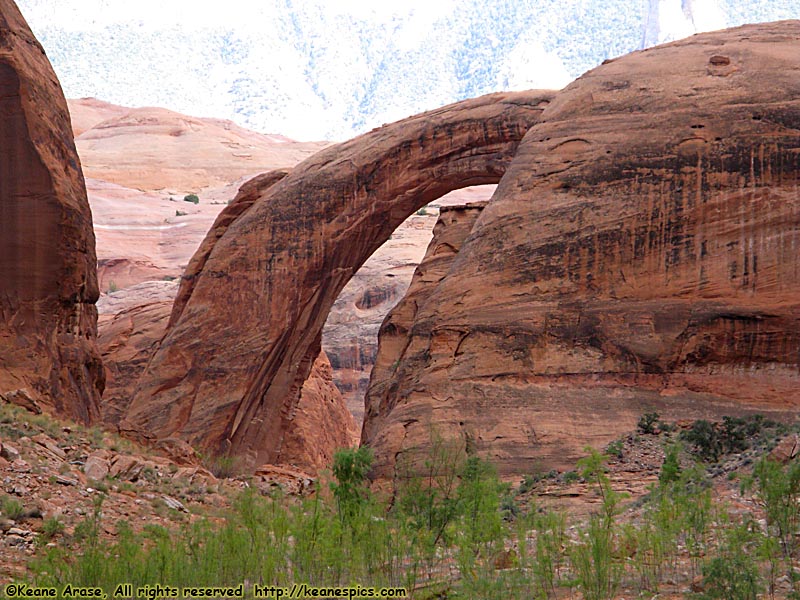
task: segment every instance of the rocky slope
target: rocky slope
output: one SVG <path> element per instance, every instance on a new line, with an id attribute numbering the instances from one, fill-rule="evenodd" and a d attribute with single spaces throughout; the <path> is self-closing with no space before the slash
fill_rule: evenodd
<path id="1" fill-rule="evenodd" d="M 653 409 L 671 418 L 708 416 L 752 410 L 794 413 L 797 409 L 800 336 L 800 273 L 797 259 L 800 162 L 800 60 L 800 22 L 790 21 L 705 34 L 614 60 L 584 75 L 557 95 L 525 137 L 509 169 L 447 273 L 416 313 L 395 392 L 375 415 L 368 415 L 363 441 L 373 447 L 382 462 L 377 472 L 390 475 L 397 456 L 428 447 L 432 428 L 446 437 L 459 436 L 508 472 L 529 471 L 538 460 L 556 466 L 572 462 L 586 444 L 600 447 L 633 424 L 640 413 Z"/>
<path id="2" fill-rule="evenodd" d="M 95 342 L 98 292 L 95 265 L 95 240 L 80 162 L 72 138 L 66 102 L 50 63 L 12 0 L 0 1 L 0 143 L 3 149 L 0 155 L 0 393 L 25 405 L 49 409 L 85 422 L 97 417 L 97 406 L 103 387 L 103 372 Z"/>
<path id="3" fill-rule="evenodd" d="M 134 436 L 155 439 L 176 436 L 213 453 L 229 449 L 250 463 L 274 462 L 303 384 L 320 349 L 321 330 L 331 306 L 350 277 L 411 213 L 452 189 L 497 181 L 525 131 L 534 123 L 551 96 L 550 92 L 528 92 L 479 98 L 402 121 L 325 150 L 295 168 L 287 177 L 270 187 L 228 229 L 216 243 L 196 278 L 182 282 L 190 293 L 182 311 L 144 373 L 121 429 Z"/>

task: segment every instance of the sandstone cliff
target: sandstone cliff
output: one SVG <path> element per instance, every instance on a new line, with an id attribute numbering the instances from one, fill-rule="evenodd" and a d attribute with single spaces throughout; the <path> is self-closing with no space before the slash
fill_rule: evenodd
<path id="1" fill-rule="evenodd" d="M 800 242 L 800 21 L 750 26 L 702 35 L 607 62 L 561 91 L 526 135 L 510 167 L 443 280 L 417 310 L 395 390 L 368 414 L 362 441 L 373 447 L 379 459 L 378 475 L 391 475 L 395 460 L 405 452 L 424 456 L 432 430 L 462 439 L 498 464 L 503 472 L 529 472 L 546 464 L 570 469 L 586 444 L 600 447 L 634 425 L 641 412 L 654 410 L 671 418 L 705 417 L 747 411 L 795 411 L 800 403 L 800 272 L 796 249 Z"/>
<path id="2" fill-rule="evenodd" d="M 103 388 L 103 372 L 95 342 L 97 313 L 94 304 L 98 297 L 95 260 L 95 240 L 81 167 L 74 145 L 66 101 L 47 58 L 12 0 L 0 0 L 0 223 L 0 395 L 22 389 L 30 404 L 86 422 L 97 416 L 97 404 Z"/>

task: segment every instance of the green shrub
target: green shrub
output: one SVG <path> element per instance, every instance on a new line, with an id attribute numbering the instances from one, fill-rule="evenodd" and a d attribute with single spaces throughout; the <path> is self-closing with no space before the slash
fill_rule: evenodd
<path id="1" fill-rule="evenodd" d="M 703 460 L 716 462 L 719 458 L 723 450 L 722 441 L 717 428 L 715 424 L 705 420 L 696 420 L 690 429 L 681 433 L 681 438 L 692 445 L 695 453 Z"/>
<path id="2" fill-rule="evenodd" d="M 56 516 L 50 516 L 43 521 L 41 534 L 45 541 L 47 541 L 64 532 L 65 527 L 64 523 Z"/>
<path id="3" fill-rule="evenodd" d="M 655 434 L 657 431 L 656 427 L 659 421 L 659 414 L 655 412 L 650 412 L 642 415 L 637 423 L 637 429 L 639 433 L 646 434 Z"/>
<path id="4" fill-rule="evenodd" d="M 592 515 L 587 528 L 582 534 L 582 540 L 573 548 L 571 556 L 572 564 L 575 571 L 576 582 L 586 600 L 607 600 L 614 597 L 621 580 L 623 569 L 622 564 L 614 558 L 615 552 L 613 531 L 603 515 Z"/>
<path id="5" fill-rule="evenodd" d="M 368 500 L 369 496 L 369 490 L 366 478 L 372 464 L 372 450 L 365 446 L 361 446 L 357 449 L 344 449 L 337 451 L 334 455 L 333 466 L 332 470 L 335 481 L 330 484 L 336 503 L 340 520 L 344 523 L 352 521 L 359 513 Z"/>
<path id="6" fill-rule="evenodd" d="M 679 479 L 681 471 L 680 462 L 680 456 L 681 446 L 677 444 L 672 444 L 666 448 L 665 457 L 659 475 L 659 482 L 662 486 L 676 481 Z"/>
<path id="7" fill-rule="evenodd" d="M 757 543 L 758 539 L 746 524 L 733 526 L 725 532 L 725 538 L 716 556 L 712 556 L 703 566 L 703 591 L 699 597 L 711 600 L 756 600 L 763 587 L 757 563 L 753 559 L 755 552 L 752 547 Z"/>
<path id="8" fill-rule="evenodd" d="M 608 444 L 605 449 L 605 454 L 610 457 L 613 457 L 619 459 L 623 458 L 624 442 L 622 439 L 617 439 Z"/>
<path id="9" fill-rule="evenodd" d="M 183 198 L 184 201 L 189 202 L 196 204 L 199 204 L 199 198 L 196 194 L 192 193 L 187 195 Z"/>

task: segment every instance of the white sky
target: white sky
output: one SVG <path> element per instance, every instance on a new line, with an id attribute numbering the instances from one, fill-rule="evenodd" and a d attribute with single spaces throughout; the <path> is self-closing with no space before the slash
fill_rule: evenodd
<path id="1" fill-rule="evenodd" d="M 269 3 L 250 0 L 227 0 L 223 5 L 217 0 L 80 0 L 76 2 L 55 2 L 44 0 L 20 0 L 19 4 L 30 22 L 58 22 L 61 27 L 85 30 L 120 22 L 141 22 L 144 27 L 156 28 L 177 23 L 192 24 L 198 27 L 217 26 L 222 23 L 240 27 L 257 27 L 259 18 L 269 18 Z M 389 20 L 394 16 L 407 16 L 411 13 L 425 20 L 432 19 L 451 10 L 455 0 L 400 0 L 396 1 L 338 0 L 299 0 L 295 5 L 332 14 L 343 13 L 355 14 L 363 19 L 383 21 Z"/>

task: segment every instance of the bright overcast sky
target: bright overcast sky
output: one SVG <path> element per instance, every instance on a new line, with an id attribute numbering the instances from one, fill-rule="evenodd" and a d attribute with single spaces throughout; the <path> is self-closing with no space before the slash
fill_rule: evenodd
<path id="1" fill-rule="evenodd" d="M 84 29 L 95 27 L 103 27 L 116 22 L 140 22 L 145 26 L 156 27 L 178 23 L 192 23 L 196 26 L 217 26 L 223 23 L 238 27 L 258 27 L 258 17 L 269 17 L 269 3 L 246 0 L 228 0 L 224 3 L 214 0 L 83 0 L 76 2 L 53 2 L 49 0 L 21 0 L 20 5 L 29 20 L 35 23 L 53 22 L 67 28 Z M 412 0 L 390 1 L 348 0 L 302 0 L 295 3 L 295 7 L 324 11 L 328 13 L 352 13 L 364 19 L 386 20 L 395 15 L 407 16 L 411 13 L 429 18 L 451 11 L 455 0 Z"/>

